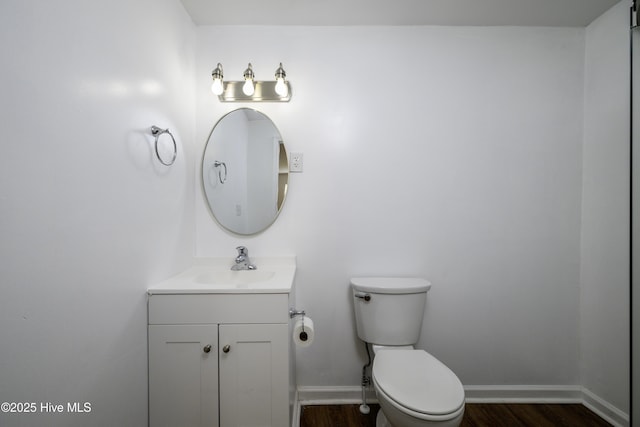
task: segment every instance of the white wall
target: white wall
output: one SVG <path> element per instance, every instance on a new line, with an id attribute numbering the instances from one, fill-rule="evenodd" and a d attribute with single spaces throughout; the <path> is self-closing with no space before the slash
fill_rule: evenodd
<path id="1" fill-rule="evenodd" d="M 221 104 L 209 91 L 211 71 L 219 61 L 224 64 L 226 80 L 240 79 L 248 61 L 252 63 L 258 79 L 271 79 L 281 60 L 294 87 L 291 103 L 250 105 L 268 114 L 279 128 L 289 151 L 304 152 L 304 173 L 291 175 L 289 193 L 282 213 L 272 227 L 257 236 L 241 237 L 224 232 L 212 219 L 196 190 L 196 255 L 234 257 L 236 244 L 247 245 L 252 255 L 295 254 L 298 258 L 298 303 L 316 322 L 316 340 L 313 346 L 298 352 L 298 385 L 305 386 L 358 385 L 365 352 L 356 337 L 348 278 L 358 275 L 417 275 L 433 281 L 420 345 L 451 366 L 465 384 L 579 384 L 579 281 L 584 41 L 584 29 L 557 28 L 335 27 L 198 27 L 196 144 L 201 150 L 213 124 L 225 113 L 244 104 Z"/>
<path id="2" fill-rule="evenodd" d="M 194 83 L 195 35 L 192 23 L 178 0 L 117 0 L 101 3 L 78 0 L 35 1 L 4 0 L 0 4 L 0 49 L 2 53 L 0 111 L 2 118 L 0 172 L 0 402 L 37 402 L 39 413 L 18 415 L 0 412 L 0 426 L 142 426 L 147 424 L 146 287 L 185 267 L 193 254 L 194 147 Z M 178 141 L 178 157 L 173 167 L 163 167 L 153 156 L 149 126 L 169 127 Z M 90 402 L 90 414 L 40 414 L 40 403 Z"/>
<path id="3" fill-rule="evenodd" d="M 589 390 L 624 411 L 629 413 L 629 300 L 629 208 L 629 161 L 630 157 L 629 144 L 629 51 L 628 2 L 622 1 L 591 24 L 586 30 L 584 131 L 581 248 L 581 320 L 580 348 L 582 384 Z"/>

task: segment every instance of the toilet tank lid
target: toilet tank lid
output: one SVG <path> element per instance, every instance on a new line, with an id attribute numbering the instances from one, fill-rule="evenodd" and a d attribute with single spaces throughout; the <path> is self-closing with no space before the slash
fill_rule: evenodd
<path id="1" fill-rule="evenodd" d="M 387 294 L 402 294 L 423 293 L 428 291 L 431 287 L 431 283 L 425 279 L 412 277 L 359 277 L 351 279 L 351 285 L 356 291 L 376 293 Z"/>

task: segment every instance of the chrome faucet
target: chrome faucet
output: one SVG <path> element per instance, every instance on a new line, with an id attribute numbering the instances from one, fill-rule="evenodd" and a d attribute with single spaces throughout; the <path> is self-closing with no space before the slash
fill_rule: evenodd
<path id="1" fill-rule="evenodd" d="M 252 264 L 248 254 L 248 249 L 243 246 L 239 246 L 235 249 L 239 252 L 235 260 L 235 264 L 230 269 L 235 271 L 242 270 L 254 270 L 258 268 L 253 264 Z"/>

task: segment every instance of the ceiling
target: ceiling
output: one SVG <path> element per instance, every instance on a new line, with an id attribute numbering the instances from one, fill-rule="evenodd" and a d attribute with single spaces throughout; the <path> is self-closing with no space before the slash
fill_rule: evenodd
<path id="1" fill-rule="evenodd" d="M 368 25 L 441 25 L 498 26 L 558 26 L 581 27 L 586 26 L 620 0 L 240 0 L 180 0 L 196 25 L 296 25 L 319 26 Z"/>

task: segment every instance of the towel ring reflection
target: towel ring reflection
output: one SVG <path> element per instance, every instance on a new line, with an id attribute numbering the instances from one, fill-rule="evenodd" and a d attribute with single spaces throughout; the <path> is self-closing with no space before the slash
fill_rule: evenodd
<path id="1" fill-rule="evenodd" d="M 227 178 L 227 167 L 225 162 L 221 162 L 216 160 L 213 164 L 214 168 L 222 166 L 224 169 L 224 179 L 222 176 L 222 169 L 218 170 L 218 175 L 220 183 L 223 184 L 226 182 Z"/>
<path id="2" fill-rule="evenodd" d="M 155 139 L 155 149 L 156 155 L 158 159 L 162 164 L 166 166 L 170 166 L 174 163 L 177 156 L 177 145 L 174 137 L 171 132 L 167 129 L 162 129 L 156 126 L 151 126 L 151 132 Z M 161 156 L 159 152 L 158 146 L 160 135 L 167 134 L 171 138 L 173 145 L 173 153 L 172 157 L 169 161 L 165 161 Z"/>

